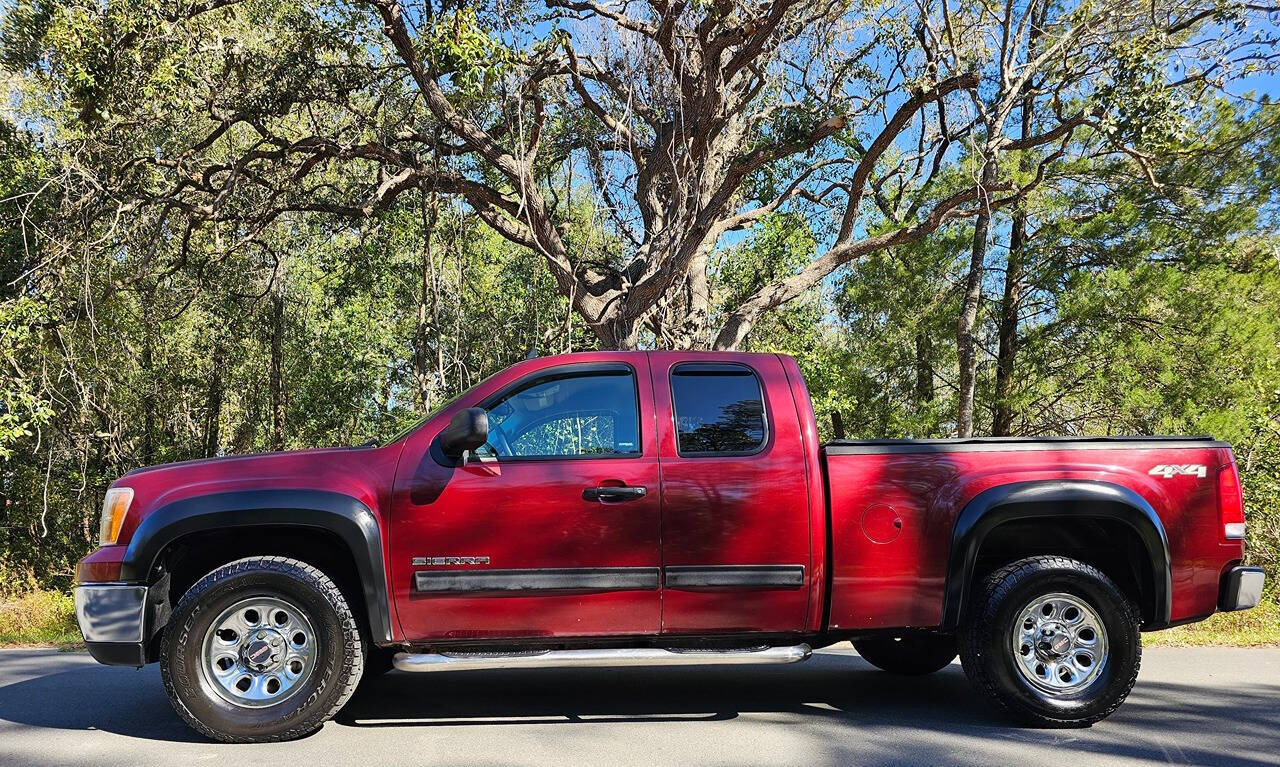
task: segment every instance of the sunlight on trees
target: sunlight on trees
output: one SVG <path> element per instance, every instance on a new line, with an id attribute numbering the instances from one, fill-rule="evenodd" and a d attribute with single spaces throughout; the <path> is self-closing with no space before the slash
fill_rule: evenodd
<path id="1" fill-rule="evenodd" d="M 632 0 L 458 3 L 218 0 L 88 3 L 71 0 L 15 0 L 0 10 L 0 59 L 6 92 L 0 129 L 0 354 L 0 565 L 66 574 L 90 543 L 101 492 L 114 477 L 138 465 L 250 451 L 354 443 L 387 437 L 485 376 L 527 355 L 597 348 L 711 348 L 787 352 L 801 361 L 823 419 L 838 410 L 852 435 L 1211 433 L 1236 443 L 1248 484 L 1253 556 L 1273 566 L 1280 537 L 1280 291 L 1277 198 L 1280 116 L 1268 97 L 1248 91 L 1275 82 L 1277 9 L 1238 2 L 765 2 L 644 3 Z"/>

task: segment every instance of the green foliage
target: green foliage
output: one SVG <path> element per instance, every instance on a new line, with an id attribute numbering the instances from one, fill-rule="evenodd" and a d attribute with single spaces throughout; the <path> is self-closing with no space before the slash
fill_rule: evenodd
<path id="1" fill-rule="evenodd" d="M 184 5 L 157 1 L 15 0 L 0 14 L 0 57 L 7 93 L 0 127 L 0 583 L 19 569 L 45 586 L 66 587 L 74 561 L 92 547 L 102 490 L 119 475 L 141 465 L 215 455 L 385 439 L 486 376 L 526 356 L 595 347 L 539 253 L 510 244 L 452 199 L 421 183 L 370 215 L 333 215 L 326 208 L 356 205 L 387 180 L 387 167 L 359 153 L 439 130 L 403 67 L 388 66 L 378 16 L 359 6 L 247 0 L 183 19 Z M 1050 164 L 1049 182 L 1021 204 L 1031 225 L 1011 403 L 1016 434 L 1208 433 L 1234 442 L 1246 485 L 1250 558 L 1275 573 L 1280 564 L 1280 294 L 1277 231 L 1280 137 L 1274 105 L 1243 110 L 1224 102 L 1183 99 L 1169 84 L 1165 39 L 1116 35 L 1091 90 L 1063 94 L 1101 109 L 1098 127 L 1076 133 L 1071 158 Z M 949 436 L 955 431 L 956 321 L 972 237 L 972 219 L 962 217 L 920 242 L 873 252 L 755 322 L 744 348 L 793 354 L 806 374 L 825 437 L 838 411 L 850 436 Z M 518 4 L 451 6 L 417 29 L 418 54 L 475 124 L 533 130 L 510 105 L 515 72 L 569 44 L 554 20 L 540 42 L 516 45 L 501 13 L 524 14 Z M 740 151 L 801 141 L 831 115 L 857 112 L 845 93 L 885 90 L 884 115 L 901 72 L 874 62 L 887 49 L 908 56 L 915 36 L 909 21 L 871 2 L 856 25 L 821 27 L 804 44 L 839 42 L 821 77 L 849 86 L 822 97 L 776 80 L 761 92 L 770 117 L 743 129 Z M 558 110 L 542 126 L 536 172 L 573 265 L 623 271 L 636 253 L 609 217 L 626 214 L 583 189 L 582 148 L 609 147 L 614 136 L 587 110 Z M 711 325 L 768 283 L 797 273 L 827 249 L 839 222 L 800 194 L 746 233 L 727 235 L 710 255 Z M 977 427 L 989 431 L 995 402 L 995 356 L 1011 207 L 996 212 L 978 327 Z M 735 203 L 772 199 L 815 159 L 861 155 L 868 125 L 861 123 L 810 151 L 753 169 Z M 884 171 L 921 162 L 907 142 L 884 153 L 858 226 L 872 235 L 898 227 L 870 196 L 900 183 Z M 959 148 L 928 192 L 937 199 L 972 186 L 970 148 Z M 1001 157 L 1003 176 L 1028 184 L 1052 145 Z M 510 192 L 492 169 L 447 152 L 450 171 Z M 961 39 L 959 55 L 979 69 L 990 57 L 986 35 Z M 1104 151 L 1123 139 L 1149 156 L 1148 169 Z M 181 211 L 217 199 L 218 214 L 189 229 Z M 297 148 L 318 137 L 338 149 L 318 160 Z M 293 165 L 234 164 L 252 154 L 285 155 Z M 812 179 L 818 192 L 844 172 L 835 165 Z M 629 121 L 639 142 L 654 140 L 658 127 Z M 661 117 L 676 101 L 656 92 L 649 106 Z M 955 12 L 959 30 L 980 22 L 969 8 Z M 546 81 L 538 95 L 550 99 L 565 82 Z M 253 218 L 286 202 L 298 210 Z M 700 13 L 719 14 L 720 5 L 696 3 Z M 871 46 L 875 25 L 888 47 Z M 256 183 L 223 187 L 233 175 Z"/>
<path id="2" fill-rule="evenodd" d="M 510 53 L 491 33 L 489 29 L 482 25 L 474 8 L 459 8 L 436 17 L 423 43 L 425 57 L 440 74 L 450 75 L 453 83 L 461 91 L 474 94 L 489 89 L 508 67 Z"/>
<path id="3" fill-rule="evenodd" d="M 65 593 L 46 590 L 36 590 L 0 602 L 0 647 L 11 645 L 34 645 L 77 646 L 81 641 L 81 635 L 75 620 L 73 597 Z"/>
<path id="4" fill-rule="evenodd" d="M 1169 646 L 1176 647 L 1199 646 L 1280 646 L 1280 605 L 1272 595 L 1264 600 L 1256 608 L 1246 611 L 1215 614 L 1204 622 L 1185 625 L 1162 631 L 1143 634 L 1143 646 Z"/>
<path id="5" fill-rule="evenodd" d="M 834 302 L 850 354 L 842 372 L 843 382 L 834 381 L 845 393 L 840 411 L 850 437 L 907 436 L 922 438 L 949 436 L 955 410 L 951 400 L 935 382 L 935 372 L 954 366 L 954 325 L 960 295 L 946 275 L 957 274 L 967 261 L 971 231 L 959 227 L 919 245 L 876 253 L 856 265 L 840 282 Z"/>
<path id="6" fill-rule="evenodd" d="M 1151 150 L 1165 150 L 1183 145 L 1191 136 L 1191 125 L 1187 115 L 1189 107 L 1182 92 L 1170 87 L 1167 76 L 1168 64 L 1166 52 L 1169 42 L 1161 31 L 1149 31 L 1136 37 L 1119 36 L 1110 46 L 1105 78 L 1091 100 L 1101 115 L 1098 121 L 1101 131 L 1120 141 L 1131 141 L 1141 148 Z"/>
<path id="7" fill-rule="evenodd" d="M 31 328 L 47 320 L 47 309 L 36 299 L 25 296 L 0 303 L 0 353 L 3 357 L 7 371 L 2 380 L 3 387 L 0 391 L 0 460 L 13 458 L 13 445 L 33 435 L 33 430 L 47 423 L 54 414 L 49 402 L 42 395 L 39 381 L 24 372 L 18 359 L 38 356 L 36 345 L 38 335 Z"/>
<path id="8" fill-rule="evenodd" d="M 716 282 L 722 287 L 723 295 L 718 296 L 718 303 L 727 309 L 735 307 L 766 283 L 793 274 L 812 259 L 817 247 L 817 241 L 807 221 L 797 214 L 772 214 L 753 230 L 751 238 L 740 246 L 723 252 L 715 270 Z"/>

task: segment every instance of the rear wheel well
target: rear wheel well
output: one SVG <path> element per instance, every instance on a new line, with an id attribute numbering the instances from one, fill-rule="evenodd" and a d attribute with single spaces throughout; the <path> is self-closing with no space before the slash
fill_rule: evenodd
<path id="1" fill-rule="evenodd" d="M 369 636 L 368 615 L 354 555 L 339 536 L 323 528 L 309 526 L 265 525 L 199 531 L 185 535 L 166 545 L 158 556 L 149 580 L 154 591 L 160 590 L 164 593 L 153 594 L 152 601 L 162 605 L 152 626 L 147 659 L 156 659 L 168 614 L 187 591 L 206 574 L 227 563 L 253 556 L 280 556 L 298 560 L 316 568 L 332 579 L 345 598 L 364 635 Z"/>
<path id="2" fill-rule="evenodd" d="M 1065 517 L 1018 519 L 1005 522 L 992 529 L 984 538 L 978 550 L 969 583 L 974 586 L 1000 567 L 1024 558 L 1041 555 L 1060 555 L 1091 565 L 1107 575 L 1138 606 L 1142 622 L 1149 623 L 1157 620 L 1156 591 L 1148 552 L 1140 534 L 1124 521 L 1105 518 L 1073 518 Z"/>

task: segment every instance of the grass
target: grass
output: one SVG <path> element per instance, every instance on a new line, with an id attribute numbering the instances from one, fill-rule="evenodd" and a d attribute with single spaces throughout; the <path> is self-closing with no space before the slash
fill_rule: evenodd
<path id="1" fill-rule="evenodd" d="M 73 598 L 68 594 L 56 591 L 34 590 L 0 600 L 0 647 L 25 646 L 52 646 L 67 649 L 81 646 L 82 638 L 76 623 Z"/>
<path id="2" fill-rule="evenodd" d="M 32 590 L 0 599 L 0 647 L 25 646 L 51 646 L 67 649 L 79 647 L 83 642 L 75 621 L 73 598 L 66 593 L 49 590 Z M 1143 634 L 1144 645 L 1149 647 L 1216 646 L 1252 647 L 1257 646 L 1280 646 L 1280 595 L 1270 593 L 1257 608 L 1247 611 L 1216 614 L 1204 622 Z"/>
<path id="3" fill-rule="evenodd" d="M 1219 613 L 1202 622 L 1149 633 L 1143 635 L 1144 646 L 1170 647 L 1211 645 L 1245 647 L 1280 645 L 1280 603 L 1275 593 L 1263 597 L 1263 601 L 1255 608 L 1247 611 Z"/>

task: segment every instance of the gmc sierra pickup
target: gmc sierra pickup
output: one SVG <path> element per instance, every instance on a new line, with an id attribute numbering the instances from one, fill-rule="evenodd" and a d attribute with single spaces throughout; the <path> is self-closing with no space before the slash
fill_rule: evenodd
<path id="1" fill-rule="evenodd" d="M 100 547 L 77 566 L 76 608 L 87 648 L 102 663 L 137 666 L 159 660 L 167 693 L 181 718 L 207 737 L 234 742 L 279 740 L 307 735 L 341 708 L 363 676 L 394 668 L 407 672 L 523 667 L 796 662 L 814 648 L 849 639 L 868 662 L 889 672 L 925 675 L 959 657 L 977 690 L 1024 721 L 1045 726 L 1082 726 L 1101 720 L 1121 705 L 1139 673 L 1141 633 L 1257 605 L 1264 581 L 1261 569 L 1242 566 L 1244 523 L 1239 477 L 1229 445 L 1202 437 L 820 441 L 799 366 L 789 356 L 735 353 L 599 352 L 530 359 L 494 375 L 385 445 L 220 458 L 139 469 L 120 478 L 105 494 Z"/>

